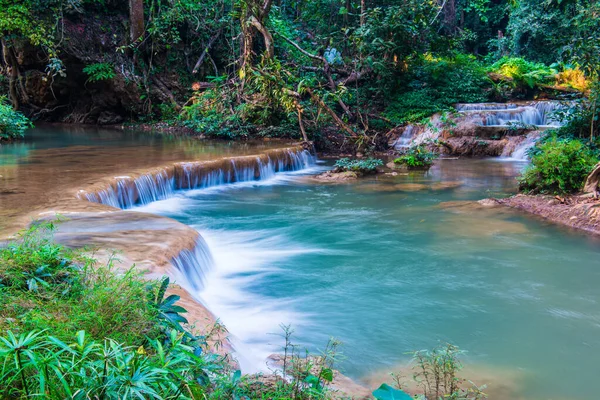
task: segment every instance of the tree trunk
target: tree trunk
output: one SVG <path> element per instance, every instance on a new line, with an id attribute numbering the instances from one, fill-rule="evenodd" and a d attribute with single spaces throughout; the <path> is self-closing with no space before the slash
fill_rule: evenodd
<path id="1" fill-rule="evenodd" d="M 144 4 L 143 0 L 129 0 L 130 18 L 130 38 L 133 43 L 137 41 L 144 33 Z"/>
<path id="2" fill-rule="evenodd" d="M 13 107 L 16 111 L 19 108 L 20 104 L 17 87 L 17 85 L 19 78 L 19 74 L 18 63 L 12 51 L 9 46 L 3 38 L 1 41 L 3 58 L 7 68 L 10 68 L 9 85 L 9 96 Z"/>
<path id="3" fill-rule="evenodd" d="M 446 0 L 444 7 L 444 21 L 446 28 L 450 34 L 456 34 L 456 7 L 455 0 Z"/>
<path id="4" fill-rule="evenodd" d="M 594 197 L 597 198 L 599 193 L 600 177 L 600 163 L 598 163 L 593 170 L 588 176 L 585 183 L 584 188 L 584 193 L 593 193 Z"/>
<path id="5" fill-rule="evenodd" d="M 366 12 L 366 0 L 361 0 L 361 7 L 360 22 L 360 26 L 363 27 L 365 22 Z"/>

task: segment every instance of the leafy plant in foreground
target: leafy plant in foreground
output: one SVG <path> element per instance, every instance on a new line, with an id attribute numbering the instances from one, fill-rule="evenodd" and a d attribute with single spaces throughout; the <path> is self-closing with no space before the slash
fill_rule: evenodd
<path id="1" fill-rule="evenodd" d="M 54 399 L 65 398 L 100 398 L 111 399 L 134 398 L 150 398 L 161 399 L 174 398 L 189 399 L 202 398 L 207 392 L 207 385 L 199 377 L 213 375 L 223 369 L 214 356 L 194 356 L 192 348 L 182 343 L 182 334 L 176 331 L 170 333 L 170 346 L 164 346 L 158 341 L 151 342 L 148 347 L 137 347 L 127 346 L 110 339 L 98 341 L 89 338 L 84 331 L 78 331 L 73 342 L 65 342 L 44 332 L 34 331 L 18 335 L 8 330 L 5 336 L 0 336 L 0 392 L 3 397 L 41 397 Z"/>

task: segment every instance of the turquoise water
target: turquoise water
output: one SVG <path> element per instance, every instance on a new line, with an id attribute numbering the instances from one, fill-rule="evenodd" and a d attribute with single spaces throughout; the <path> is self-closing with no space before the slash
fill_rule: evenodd
<path id="1" fill-rule="evenodd" d="M 324 164 L 308 171 L 276 175 L 274 179 L 178 193 L 176 197 L 138 208 L 172 217 L 196 228 L 204 236 L 216 262 L 199 297 L 223 321 L 234 336 L 242 367 L 248 371 L 265 368 L 264 358 L 282 346 L 280 323 L 293 325 L 296 344 L 318 352 L 332 335 L 344 342 L 340 369 L 351 377 L 371 383 L 385 381 L 387 372 L 399 370 L 409 359 L 407 352 L 449 341 L 465 349 L 466 376 L 480 384 L 489 383 L 490 399 L 597 399 L 593 381 L 600 371 L 597 361 L 600 357 L 600 240 L 504 209 L 487 209 L 468 201 L 515 193 L 515 177 L 524 164 L 486 160 L 440 160 L 428 174 L 384 175 L 344 184 L 324 184 L 311 180 L 308 176 L 328 167 Z M 106 130 L 51 127 L 32 131 L 26 142 L 0 146 L 0 190 L 30 199 L 40 195 L 26 190 L 43 185 L 78 185 L 90 176 L 108 176 L 115 171 L 178 160 L 257 152 L 256 145 L 196 141 Z M 0 214 L 24 201 L 6 196 L 0 198 Z"/>
<path id="2" fill-rule="evenodd" d="M 279 323 L 293 325 L 296 343 L 313 351 L 323 347 L 331 335 L 342 341 L 345 358 L 339 368 L 354 379 L 367 379 L 374 374 L 381 376 L 407 362 L 407 352 L 434 346 L 446 340 L 467 351 L 464 362 L 476 372 L 470 378 L 477 380 L 480 371 L 492 371 L 492 376 L 514 379 L 501 385 L 515 386 L 520 396 L 503 398 L 553 399 L 592 399 L 597 395 L 591 383 L 600 371 L 597 362 L 600 358 L 600 264 L 600 243 L 595 239 L 504 209 L 486 209 L 463 201 L 506 195 L 515 190 L 514 176 L 524 164 L 479 160 L 444 160 L 428 173 L 371 178 L 348 184 L 321 184 L 307 179 L 300 173 L 281 175 L 274 180 L 180 193 L 177 197 L 146 206 L 140 209 L 169 216 L 197 228 L 204 236 L 216 260 L 201 297 L 235 336 L 244 368 L 261 367 L 263 357 L 281 346 Z M 498 382 L 476 382 L 490 384 L 490 394 L 499 386 Z"/>

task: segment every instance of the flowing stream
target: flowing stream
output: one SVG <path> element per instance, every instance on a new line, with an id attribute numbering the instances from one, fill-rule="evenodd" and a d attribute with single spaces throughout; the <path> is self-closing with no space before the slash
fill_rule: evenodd
<path id="1" fill-rule="evenodd" d="M 189 289 L 229 328 L 245 371 L 265 369 L 264 357 L 281 349 L 280 324 L 291 324 L 295 331 L 295 343 L 312 351 L 322 349 L 331 335 L 345 343 L 339 368 L 350 377 L 373 385 L 390 380 L 388 373 L 401 370 L 409 358 L 407 352 L 431 347 L 447 340 L 465 350 L 466 376 L 479 384 L 489 383 L 490 399 L 508 400 L 593 399 L 597 394 L 593 383 L 599 372 L 600 346 L 600 240 L 507 209 L 483 207 L 472 200 L 510 195 L 516 191 L 515 178 L 524 164 L 481 159 L 439 160 L 429 173 L 382 175 L 344 184 L 321 184 L 308 177 L 329 167 L 297 153 L 299 162 L 282 167 L 263 159 L 250 170 L 236 170 L 246 178 L 224 179 L 226 175 L 175 187 L 157 197 L 118 205 L 174 218 L 198 230 L 204 239 L 195 251 L 184 251 L 173 261 Z M 9 217 L 39 194 L 32 189 L 40 186 L 50 200 L 52 185 L 73 186 L 95 181 L 110 170 L 120 174 L 155 157 L 165 162 L 180 161 L 191 151 L 208 159 L 223 155 L 256 154 L 260 147 L 250 149 L 215 143 L 180 144 L 119 134 L 99 140 L 95 132 L 44 136 L 41 130 L 39 144 L 1 146 L 0 151 L 0 210 Z M 136 186 L 141 197 L 146 186 L 141 179 Z"/>

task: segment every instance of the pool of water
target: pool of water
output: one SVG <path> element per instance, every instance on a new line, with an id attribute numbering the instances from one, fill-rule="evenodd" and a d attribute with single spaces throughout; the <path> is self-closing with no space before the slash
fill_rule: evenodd
<path id="1" fill-rule="evenodd" d="M 487 208 L 468 201 L 515 192 L 515 176 L 524 164 L 486 160 L 440 160 L 428 174 L 418 173 L 380 176 L 346 184 L 321 184 L 303 176 L 321 169 L 280 175 L 272 180 L 178 193 L 176 197 L 139 208 L 174 218 L 198 229 L 207 242 L 216 262 L 199 297 L 226 325 L 237 340 L 242 364 L 246 369 L 261 368 L 265 356 L 278 350 L 282 344 L 280 324 L 291 324 L 295 331 L 295 342 L 313 351 L 323 348 L 330 335 L 344 342 L 341 370 L 353 378 L 370 382 L 374 379 L 388 380 L 385 373 L 400 369 L 409 357 L 406 352 L 432 347 L 442 342 L 451 342 L 467 352 L 464 357 L 477 384 L 490 383 L 490 395 L 500 386 L 514 386 L 516 392 L 490 398 L 557 399 L 591 399 L 597 395 L 592 383 L 600 370 L 600 291 L 600 241 L 502 208 Z M 509 379 L 514 382 L 485 382 L 491 376 L 494 380 Z"/>

